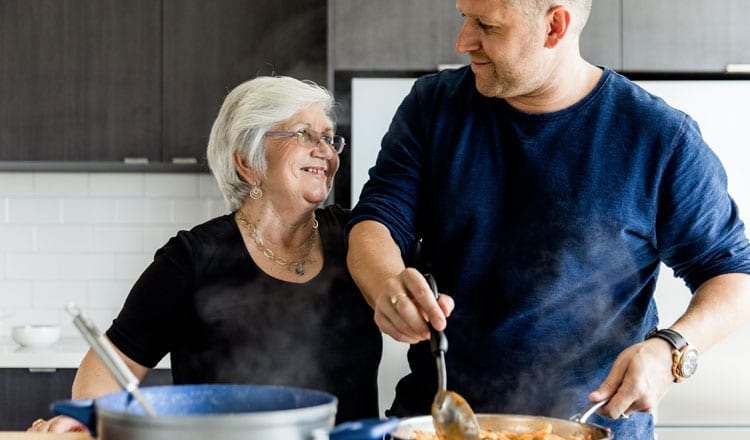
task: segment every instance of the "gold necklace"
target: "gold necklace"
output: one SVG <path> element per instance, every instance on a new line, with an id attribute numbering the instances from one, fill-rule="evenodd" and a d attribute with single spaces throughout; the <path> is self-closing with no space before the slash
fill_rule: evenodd
<path id="1" fill-rule="evenodd" d="M 268 258 L 277 264 L 285 267 L 290 270 L 294 267 L 295 274 L 302 277 L 305 273 L 304 263 L 308 262 L 312 262 L 312 258 L 308 260 L 315 240 L 315 234 L 319 225 L 317 220 L 313 217 L 312 227 L 312 231 L 308 239 L 305 247 L 305 251 L 301 258 L 297 260 L 289 260 L 275 255 L 273 251 L 264 245 L 263 241 L 258 232 L 257 227 L 248 221 L 240 209 L 237 209 L 237 219 L 247 228 L 257 247 Z"/>

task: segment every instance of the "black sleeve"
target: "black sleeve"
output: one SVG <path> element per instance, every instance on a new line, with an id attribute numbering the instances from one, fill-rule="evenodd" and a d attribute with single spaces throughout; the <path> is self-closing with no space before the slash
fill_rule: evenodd
<path id="1" fill-rule="evenodd" d="M 182 321 L 187 314 L 184 309 L 189 302 L 184 299 L 193 283 L 194 273 L 188 240 L 183 239 L 186 232 L 180 232 L 177 237 L 172 238 L 167 244 L 156 252 L 154 260 L 143 273 L 134 285 L 128 296 L 122 309 L 106 333 L 114 345 L 134 361 L 152 369 L 171 349 L 172 343 L 182 327 Z"/>

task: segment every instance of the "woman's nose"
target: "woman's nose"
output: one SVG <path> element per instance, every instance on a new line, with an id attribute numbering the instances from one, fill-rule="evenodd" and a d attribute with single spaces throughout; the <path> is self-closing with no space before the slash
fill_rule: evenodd
<path id="1" fill-rule="evenodd" d="M 316 144 L 313 150 L 313 154 L 317 157 L 321 157 L 327 159 L 332 158 L 334 152 L 331 146 L 324 140 L 321 137 Z"/>

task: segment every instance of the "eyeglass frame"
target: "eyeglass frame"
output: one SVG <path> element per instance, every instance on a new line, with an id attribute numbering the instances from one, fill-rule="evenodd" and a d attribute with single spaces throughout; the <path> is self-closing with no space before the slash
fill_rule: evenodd
<path id="1" fill-rule="evenodd" d="M 287 130 L 274 130 L 265 132 L 263 137 L 297 137 L 297 141 L 303 146 L 307 140 L 314 145 L 318 145 L 322 139 L 336 154 L 341 154 L 346 146 L 346 140 L 344 136 L 339 135 L 327 136 L 306 128 L 301 128 L 295 131 Z M 313 138 L 317 136 L 317 140 Z"/>

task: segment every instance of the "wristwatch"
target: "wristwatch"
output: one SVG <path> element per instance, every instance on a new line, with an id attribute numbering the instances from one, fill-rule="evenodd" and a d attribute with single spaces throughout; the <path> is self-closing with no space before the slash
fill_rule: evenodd
<path id="1" fill-rule="evenodd" d="M 698 352 L 688 344 L 687 340 L 679 333 L 671 329 L 659 329 L 655 328 L 646 335 L 646 340 L 655 337 L 660 338 L 668 342 L 672 347 L 672 356 L 673 360 L 672 369 L 672 374 L 674 378 L 674 382 L 680 382 L 691 377 L 695 372 L 697 368 Z"/>

